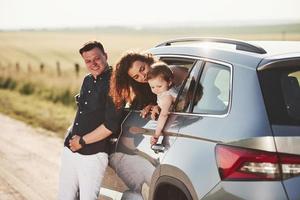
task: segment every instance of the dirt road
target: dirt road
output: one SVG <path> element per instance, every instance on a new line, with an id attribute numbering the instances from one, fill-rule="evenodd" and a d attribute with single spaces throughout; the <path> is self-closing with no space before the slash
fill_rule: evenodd
<path id="1" fill-rule="evenodd" d="M 57 198 L 58 177 L 60 161 L 60 156 L 62 148 L 62 139 L 53 136 L 53 133 L 38 129 L 35 129 L 23 123 L 0 114 L 0 200 L 21 200 L 25 199 L 36 200 L 51 200 Z"/>

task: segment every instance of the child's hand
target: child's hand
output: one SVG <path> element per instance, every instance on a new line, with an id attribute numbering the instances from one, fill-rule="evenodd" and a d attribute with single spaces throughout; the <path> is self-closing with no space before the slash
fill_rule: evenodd
<path id="1" fill-rule="evenodd" d="M 153 145 L 157 143 L 159 139 L 159 136 L 152 136 L 151 139 L 150 144 Z"/>

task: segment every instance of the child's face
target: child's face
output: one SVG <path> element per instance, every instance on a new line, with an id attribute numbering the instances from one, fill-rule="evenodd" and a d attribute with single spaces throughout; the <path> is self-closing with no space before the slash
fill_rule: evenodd
<path id="1" fill-rule="evenodd" d="M 163 92 L 167 91 L 169 88 L 171 83 L 170 83 L 166 81 L 162 78 L 161 77 L 158 77 L 148 80 L 148 82 L 150 86 L 153 93 L 157 95 L 161 94 Z"/>

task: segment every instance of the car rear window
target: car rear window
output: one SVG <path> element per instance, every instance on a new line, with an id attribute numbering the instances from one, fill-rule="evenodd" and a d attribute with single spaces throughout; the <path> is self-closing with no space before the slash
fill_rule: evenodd
<path id="1" fill-rule="evenodd" d="M 287 111 L 290 116 L 294 118 L 299 120 L 300 118 L 300 89 L 299 85 L 300 79 L 300 71 L 298 71 L 294 72 L 285 74 L 282 74 L 281 81 L 281 89 L 283 94 L 285 106 Z"/>
<path id="2" fill-rule="evenodd" d="M 290 66 L 288 61 L 287 63 L 282 62 L 281 64 L 274 64 L 277 66 L 268 68 L 264 70 L 259 71 L 259 75 L 266 106 L 269 117 L 272 124 L 285 125 L 300 125 L 300 68 L 300 64 L 295 66 L 295 62 Z"/>

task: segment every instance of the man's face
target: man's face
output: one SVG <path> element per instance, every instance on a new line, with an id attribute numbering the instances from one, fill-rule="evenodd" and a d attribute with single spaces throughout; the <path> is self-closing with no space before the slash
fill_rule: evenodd
<path id="1" fill-rule="evenodd" d="M 82 53 L 82 56 L 89 71 L 95 78 L 103 72 L 107 66 L 107 54 L 102 52 L 99 48 L 93 48 L 92 50 L 88 51 Z"/>

